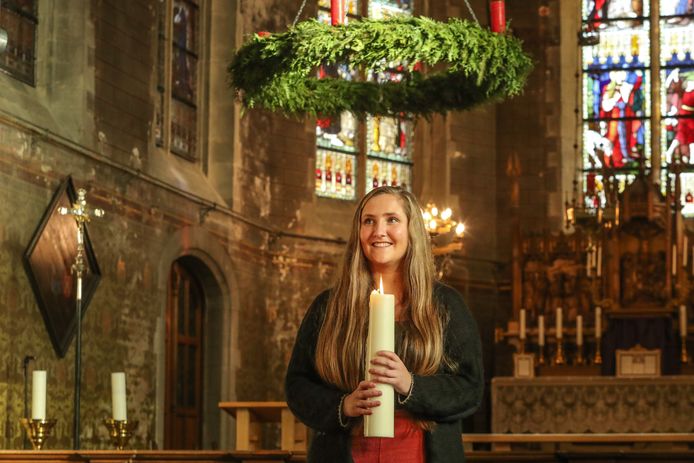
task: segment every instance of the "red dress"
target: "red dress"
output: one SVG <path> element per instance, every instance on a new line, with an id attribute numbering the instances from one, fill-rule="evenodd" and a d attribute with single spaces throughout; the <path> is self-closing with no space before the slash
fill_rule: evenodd
<path id="1" fill-rule="evenodd" d="M 421 427 L 404 411 L 396 410 L 394 425 L 394 438 L 363 437 L 363 427 L 359 427 L 357 432 L 352 436 L 352 457 L 355 463 L 387 463 L 391 462 L 404 463 L 425 463 L 424 433 Z"/>

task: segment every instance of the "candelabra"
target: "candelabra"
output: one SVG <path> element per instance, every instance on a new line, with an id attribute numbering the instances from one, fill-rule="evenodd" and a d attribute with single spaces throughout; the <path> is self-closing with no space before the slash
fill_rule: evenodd
<path id="1" fill-rule="evenodd" d="M 555 355 L 553 360 L 555 365 L 564 365 L 565 363 L 565 359 L 563 350 L 564 350 L 562 338 L 557 338 L 557 347 Z"/>
<path id="2" fill-rule="evenodd" d="M 542 366 L 546 364 L 545 356 L 544 352 L 545 348 L 544 344 L 538 344 L 538 365 Z"/>
<path id="3" fill-rule="evenodd" d="M 119 450 L 123 450 L 127 445 L 134 432 L 138 425 L 138 421 L 119 420 L 109 419 L 105 419 L 104 423 L 109 432 L 109 435 L 114 446 Z"/>
<path id="4" fill-rule="evenodd" d="M 596 347 L 595 354 L 593 359 L 593 363 L 596 365 L 601 365 L 603 361 L 602 359 L 601 352 L 601 337 L 597 337 L 596 340 Z"/>
<path id="5" fill-rule="evenodd" d="M 21 418 L 20 422 L 26 431 L 30 441 L 34 450 L 41 450 L 46 440 L 51 434 L 56 423 L 56 419 L 33 419 Z"/>
<path id="6" fill-rule="evenodd" d="M 575 363 L 577 365 L 584 365 L 585 361 L 583 353 L 583 345 L 581 344 L 577 344 L 576 348 L 577 348 Z"/>
<path id="7" fill-rule="evenodd" d="M 432 247 L 432 251 L 436 259 L 436 269 L 438 278 L 443 278 L 452 263 L 450 255 L 463 249 L 463 238 L 465 230 L 465 225 L 461 222 L 457 222 L 451 219 L 452 215 L 452 211 L 449 207 L 440 212 L 435 203 L 428 203 L 422 214 L 426 227 L 431 239 Z"/>

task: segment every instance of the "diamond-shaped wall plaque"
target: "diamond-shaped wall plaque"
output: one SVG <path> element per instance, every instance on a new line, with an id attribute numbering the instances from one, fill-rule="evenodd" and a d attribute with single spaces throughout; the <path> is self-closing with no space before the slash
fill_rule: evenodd
<path id="1" fill-rule="evenodd" d="M 76 331 L 76 277 L 70 272 L 77 252 L 76 222 L 72 216 L 59 214 L 59 208 L 63 207 L 70 208 L 77 197 L 71 177 L 69 175 L 56 191 L 24 254 L 24 265 L 53 346 L 60 357 L 64 356 Z M 85 271 L 83 275 L 82 302 L 82 316 L 83 316 L 98 285 L 101 274 L 95 257 L 87 228 L 85 223 L 84 237 L 85 255 Z"/>

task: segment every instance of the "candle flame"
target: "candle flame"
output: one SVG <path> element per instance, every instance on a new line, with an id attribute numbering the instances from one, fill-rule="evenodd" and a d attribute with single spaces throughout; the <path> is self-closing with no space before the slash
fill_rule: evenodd
<path id="1" fill-rule="evenodd" d="M 383 284 L 382 275 L 380 275 L 380 286 L 379 290 L 380 294 L 384 294 Z"/>

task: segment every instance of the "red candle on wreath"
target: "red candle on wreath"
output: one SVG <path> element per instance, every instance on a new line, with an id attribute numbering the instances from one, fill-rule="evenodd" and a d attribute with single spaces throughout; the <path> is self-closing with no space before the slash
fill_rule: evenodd
<path id="1" fill-rule="evenodd" d="M 344 22 L 345 4 L 345 0 L 331 0 L 331 25 L 334 26 L 343 24 Z"/>
<path id="2" fill-rule="evenodd" d="M 504 0 L 491 0 L 490 8 L 490 12 L 491 18 L 490 17 L 491 30 L 496 33 L 504 33 L 506 24 L 505 11 L 505 4 Z"/>

